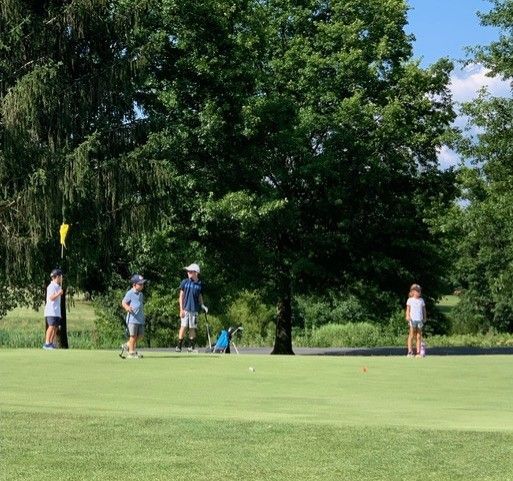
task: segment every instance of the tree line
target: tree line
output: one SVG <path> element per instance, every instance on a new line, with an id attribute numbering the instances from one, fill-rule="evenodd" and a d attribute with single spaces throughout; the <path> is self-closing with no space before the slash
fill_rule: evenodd
<path id="1" fill-rule="evenodd" d="M 371 317 L 387 316 L 401 305 L 410 282 L 422 283 L 432 302 L 456 284 L 466 288 L 463 305 L 484 308 L 476 296 L 486 297 L 489 304 L 481 314 L 487 319 L 508 316 L 510 307 L 494 296 L 491 276 L 475 281 L 494 259 L 504 268 L 509 262 L 490 246 L 490 258 L 476 255 L 488 237 L 475 234 L 493 219 L 487 212 L 500 199 L 507 204 L 507 153 L 504 130 L 486 111 L 508 116 L 510 102 L 483 98 L 467 107 L 469 115 L 486 132 L 474 142 L 460 140 L 451 123 L 456 115 L 448 87 L 452 63 L 445 58 L 424 69 L 412 56 L 412 37 L 405 32 L 407 5 L 404 0 L 110 0 L 41 1 L 2 0 L 0 9 L 0 250 L 3 287 L 6 293 L 0 311 L 30 300 L 38 301 L 47 274 L 59 261 L 58 228 L 63 221 L 71 225 L 64 266 L 70 286 L 92 293 L 103 293 L 137 270 L 163 288 L 174 286 L 185 263 L 199 262 L 206 277 L 211 305 L 221 313 L 226 303 L 244 289 L 260 291 L 277 309 L 274 353 L 292 353 L 293 298 L 299 294 L 324 295 L 339 292 L 365 299 Z M 440 170 L 436 154 L 449 142 L 457 143 L 462 153 L 480 162 L 480 169 Z M 477 58 L 502 75 L 510 75 L 499 43 L 512 41 L 506 36 L 500 42 L 476 51 Z M 482 21 L 507 28 L 510 1 L 501 3 Z M 464 192 L 470 200 L 470 207 L 456 201 Z M 508 222 L 507 210 L 501 210 L 501 220 Z M 511 289 L 505 269 L 502 282 Z M 504 148 L 504 162 L 495 149 Z M 487 236 L 498 245 L 499 236 Z"/>

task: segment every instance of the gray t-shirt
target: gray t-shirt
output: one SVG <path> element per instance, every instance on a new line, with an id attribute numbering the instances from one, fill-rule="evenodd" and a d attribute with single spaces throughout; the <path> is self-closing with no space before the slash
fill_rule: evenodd
<path id="1" fill-rule="evenodd" d="M 47 286 L 46 302 L 44 312 L 44 317 L 61 317 L 61 296 L 57 297 L 55 300 L 51 301 L 49 297 L 55 294 L 61 290 L 61 286 L 57 282 L 53 281 Z"/>
<path id="2" fill-rule="evenodd" d="M 131 306 L 134 311 L 127 313 L 126 319 L 127 325 L 128 323 L 139 324 L 144 324 L 145 319 L 144 312 L 144 296 L 142 292 L 137 292 L 133 289 L 131 289 L 124 295 L 123 302 Z"/>

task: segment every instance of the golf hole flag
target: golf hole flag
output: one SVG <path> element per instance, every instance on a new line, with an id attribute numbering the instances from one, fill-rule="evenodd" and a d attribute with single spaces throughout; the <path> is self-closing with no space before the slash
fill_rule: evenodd
<path id="1" fill-rule="evenodd" d="M 69 227 L 70 227 L 69 224 L 66 224 L 62 223 L 60 227 L 60 244 L 64 247 L 66 247 L 65 241 L 68 233 Z"/>

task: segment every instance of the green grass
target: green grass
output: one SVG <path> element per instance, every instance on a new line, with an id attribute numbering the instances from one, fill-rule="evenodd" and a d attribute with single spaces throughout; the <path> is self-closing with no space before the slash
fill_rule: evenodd
<path id="1" fill-rule="evenodd" d="M 379 358 L 174 355 L 169 353 L 147 353 L 143 360 L 120 360 L 116 353 L 107 351 L 78 351 L 0 350 L 0 470 L 3 480 L 234 480 L 412 480 L 513 480 L 513 357 L 503 356 L 457 357 L 430 357 L 420 360 L 401 358 Z"/>
<path id="2" fill-rule="evenodd" d="M 30 308 L 17 308 L 9 312 L 5 317 L 0 319 L 0 346 L 5 347 L 39 347 L 44 340 L 45 324 L 43 310 L 43 305 L 37 311 Z M 88 344 L 91 345 L 92 334 L 94 327 L 95 313 L 91 303 L 80 298 L 72 300 L 68 298 L 67 325 L 69 341 L 71 347 L 84 347 Z"/>

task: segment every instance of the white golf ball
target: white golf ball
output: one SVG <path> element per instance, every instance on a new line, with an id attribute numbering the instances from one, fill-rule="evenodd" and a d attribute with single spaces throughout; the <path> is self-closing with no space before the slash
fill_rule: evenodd
<path id="1" fill-rule="evenodd" d="M 251 372 L 255 372 L 255 368 L 253 367 L 249 367 L 249 371 Z"/>

